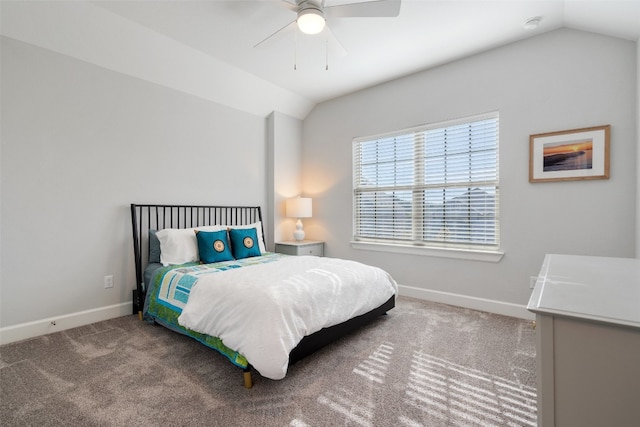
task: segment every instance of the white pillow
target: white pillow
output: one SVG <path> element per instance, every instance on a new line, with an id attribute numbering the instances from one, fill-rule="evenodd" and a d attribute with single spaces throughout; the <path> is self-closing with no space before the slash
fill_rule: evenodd
<path id="1" fill-rule="evenodd" d="M 163 266 L 175 264 L 181 264 L 189 262 L 194 262 L 199 259 L 196 235 L 192 227 L 187 229 L 164 229 L 157 232 L 157 236 L 160 243 L 161 252 L 160 256 L 160 260 Z"/>
<path id="2" fill-rule="evenodd" d="M 222 225 L 211 225 L 207 226 L 200 226 L 195 228 L 194 230 L 203 231 L 210 231 L 208 232 L 214 231 L 218 231 L 227 229 L 229 227 Z"/>
<path id="3" fill-rule="evenodd" d="M 252 224 L 246 225 L 237 225 L 227 226 L 230 228 L 240 229 L 244 229 L 255 228 L 256 230 L 257 238 L 259 242 L 259 247 L 262 255 L 266 252 L 262 231 L 262 226 L 261 221 L 257 222 Z"/>
<path id="4" fill-rule="evenodd" d="M 160 260 L 163 266 L 173 265 L 199 261 L 199 252 L 195 230 L 206 231 L 217 231 L 226 229 L 226 226 L 216 225 L 210 226 L 203 226 L 195 228 L 179 229 L 164 229 L 157 232 L 156 235 L 160 243 Z"/>

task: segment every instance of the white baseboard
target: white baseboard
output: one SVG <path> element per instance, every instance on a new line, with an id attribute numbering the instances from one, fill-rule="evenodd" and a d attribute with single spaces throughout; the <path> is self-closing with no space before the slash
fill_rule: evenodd
<path id="1" fill-rule="evenodd" d="M 97 322 L 132 314 L 132 301 L 124 303 L 58 316 L 25 323 L 7 327 L 0 328 L 0 345 L 61 331 Z"/>
<path id="2" fill-rule="evenodd" d="M 0 345 L 61 331 L 131 314 L 132 310 L 132 301 L 123 303 L 35 321 L 2 328 L 0 328 Z M 477 310 L 530 320 L 536 319 L 534 313 L 529 312 L 524 305 L 515 304 L 445 292 L 399 285 L 399 295 L 419 299 L 437 302 Z"/>
<path id="3" fill-rule="evenodd" d="M 399 295 L 419 299 L 437 302 L 476 310 L 484 311 L 496 314 L 530 320 L 535 320 L 535 314 L 527 310 L 526 306 L 481 298 L 474 297 L 433 290 L 411 287 L 409 286 L 399 285 Z"/>

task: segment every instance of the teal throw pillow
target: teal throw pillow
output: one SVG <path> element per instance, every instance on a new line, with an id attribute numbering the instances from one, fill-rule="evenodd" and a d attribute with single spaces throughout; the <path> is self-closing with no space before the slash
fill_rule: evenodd
<path id="1" fill-rule="evenodd" d="M 252 257 L 261 255 L 259 244 L 257 237 L 257 233 L 255 228 L 243 229 L 238 229 L 230 228 L 229 233 L 233 255 L 237 259 Z"/>
<path id="2" fill-rule="evenodd" d="M 222 230 L 218 231 L 196 231 L 200 261 L 203 263 L 212 263 L 233 260 L 233 256 L 228 241 L 227 234 L 227 230 Z"/>

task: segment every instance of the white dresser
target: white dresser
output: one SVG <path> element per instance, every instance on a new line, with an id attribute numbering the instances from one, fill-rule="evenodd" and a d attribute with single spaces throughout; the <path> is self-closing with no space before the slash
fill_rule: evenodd
<path id="1" fill-rule="evenodd" d="M 636 259 L 558 255 L 546 255 L 527 309 L 537 314 L 538 425 L 546 427 L 640 426 L 640 260 Z"/>

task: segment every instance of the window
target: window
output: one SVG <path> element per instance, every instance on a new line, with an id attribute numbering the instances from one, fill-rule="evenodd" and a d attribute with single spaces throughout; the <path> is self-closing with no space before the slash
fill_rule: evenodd
<path id="1" fill-rule="evenodd" d="M 354 238 L 355 242 L 386 243 L 398 245 L 497 251 L 499 246 L 499 211 L 498 146 L 499 122 L 498 113 L 419 127 L 381 136 L 354 139 L 353 145 L 354 207 Z"/>

